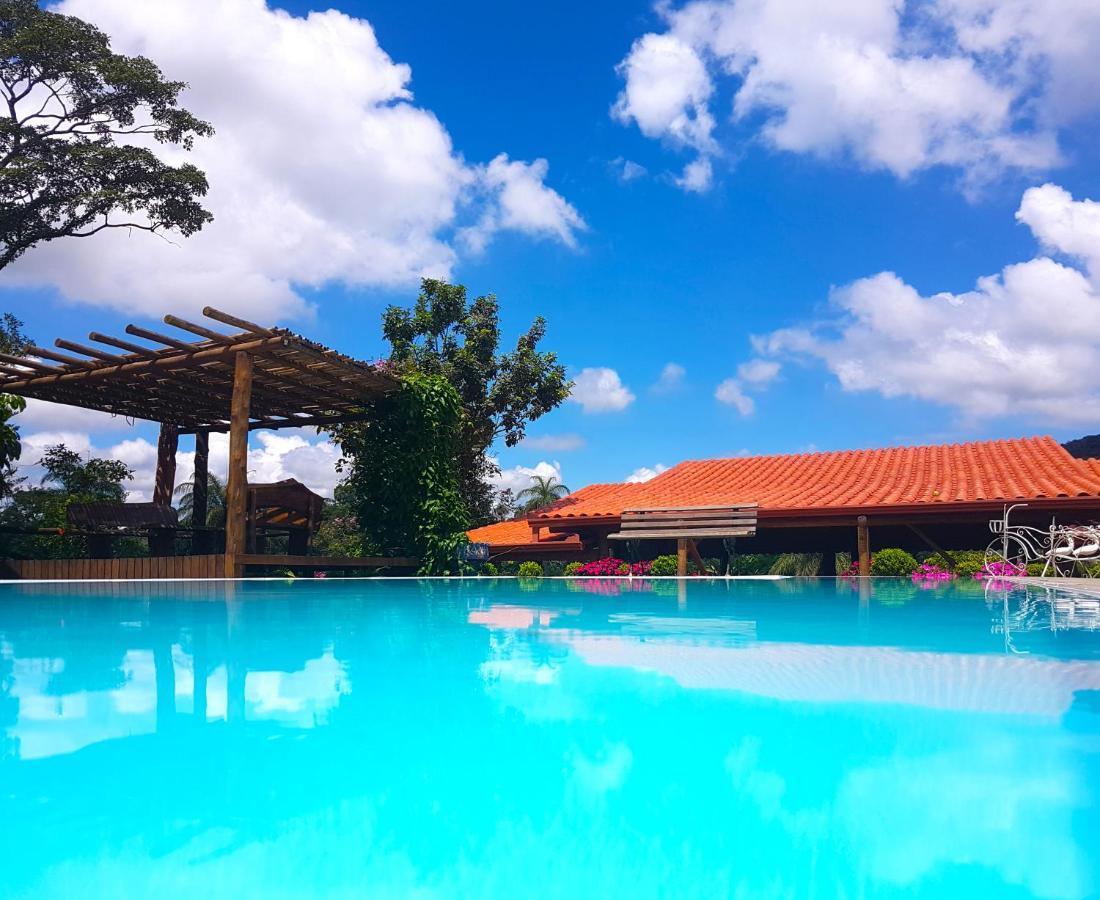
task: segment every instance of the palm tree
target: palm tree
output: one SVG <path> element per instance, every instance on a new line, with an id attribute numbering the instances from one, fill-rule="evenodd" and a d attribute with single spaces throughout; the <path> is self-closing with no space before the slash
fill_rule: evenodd
<path id="1" fill-rule="evenodd" d="M 551 504 L 569 494 L 570 490 L 554 476 L 545 476 L 533 475 L 531 486 L 519 492 L 516 496 L 520 509 L 524 512 L 531 512 Z"/>
<path id="2" fill-rule="evenodd" d="M 226 515 L 226 484 L 213 474 L 208 474 L 207 487 L 207 516 L 205 526 L 224 526 Z M 181 484 L 175 488 L 174 494 L 179 497 L 178 511 L 181 525 L 192 525 L 194 481 L 188 481 Z"/>

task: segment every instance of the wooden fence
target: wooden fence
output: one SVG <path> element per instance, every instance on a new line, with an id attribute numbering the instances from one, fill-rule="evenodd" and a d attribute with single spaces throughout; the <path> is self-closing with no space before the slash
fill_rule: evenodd
<path id="1" fill-rule="evenodd" d="M 17 578 L 31 580 L 91 580 L 221 578 L 226 577 L 226 558 L 224 553 L 192 556 L 90 559 L 3 560 L 3 566 Z"/>

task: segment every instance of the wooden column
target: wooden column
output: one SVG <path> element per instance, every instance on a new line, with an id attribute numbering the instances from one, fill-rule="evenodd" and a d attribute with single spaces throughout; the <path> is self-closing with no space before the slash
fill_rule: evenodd
<path id="1" fill-rule="evenodd" d="M 208 509 L 209 447 L 209 432 L 196 432 L 195 439 L 194 473 L 192 483 L 192 526 L 203 526 L 207 525 Z M 193 533 L 192 552 L 196 554 L 204 554 L 210 552 L 210 535 L 206 532 L 201 531 Z"/>
<path id="2" fill-rule="evenodd" d="M 248 431 L 252 382 L 252 360 L 247 352 L 238 352 L 235 357 L 233 389 L 230 412 L 229 457 L 226 497 L 226 573 L 228 577 L 240 577 L 242 570 L 236 559 L 244 553 L 247 527 L 247 457 Z"/>
<path id="3" fill-rule="evenodd" d="M 175 485 L 176 463 L 176 455 L 178 447 L 178 429 L 176 425 L 169 423 L 162 423 L 160 427 L 157 451 L 157 462 L 153 495 L 153 501 L 160 504 L 170 504 Z"/>
<path id="4" fill-rule="evenodd" d="M 677 538 L 677 575 L 684 578 L 687 574 L 688 546 L 686 538 Z"/>
<path id="5" fill-rule="evenodd" d="M 857 517 L 857 539 L 858 555 L 859 575 L 865 577 L 870 575 L 870 546 L 868 522 L 866 515 Z"/>

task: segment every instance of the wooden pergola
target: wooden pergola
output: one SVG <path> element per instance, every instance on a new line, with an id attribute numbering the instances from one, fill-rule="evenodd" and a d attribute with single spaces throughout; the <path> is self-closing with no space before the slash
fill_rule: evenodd
<path id="1" fill-rule="evenodd" d="M 247 504 L 247 443 L 250 430 L 338 424 L 364 418 L 366 403 L 399 388 L 399 381 L 378 366 L 348 357 L 282 328 L 267 328 L 207 306 L 203 317 L 235 330 L 228 333 L 169 314 L 162 319 L 177 332 L 168 335 L 129 324 L 124 331 L 144 344 L 91 332 L 88 345 L 58 338 L 54 343 L 60 351 L 30 346 L 23 357 L 0 354 L 0 392 L 160 423 L 153 502 L 170 504 L 175 482 L 175 461 L 179 434 L 195 435 L 194 521 L 206 521 L 210 432 L 229 432 L 229 460 L 226 499 L 225 574 L 240 575 L 244 565 L 258 561 L 245 553 Z"/>

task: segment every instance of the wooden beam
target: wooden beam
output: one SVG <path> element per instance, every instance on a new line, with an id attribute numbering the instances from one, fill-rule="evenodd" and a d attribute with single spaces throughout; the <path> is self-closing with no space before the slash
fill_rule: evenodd
<path id="1" fill-rule="evenodd" d="M 238 565 L 293 566 L 322 568 L 331 567 L 374 568 L 378 567 L 399 568 L 414 568 L 419 565 L 418 560 L 412 557 L 331 557 L 295 554 L 242 554 L 238 559 Z"/>
<path id="2" fill-rule="evenodd" d="M 700 574 L 706 574 L 706 567 L 704 562 L 698 551 L 697 545 L 695 540 L 689 539 L 687 543 L 688 548 L 688 552 L 691 558 L 696 564 L 700 570 Z"/>
<path id="3" fill-rule="evenodd" d="M 252 358 L 247 352 L 238 352 L 235 357 L 233 390 L 230 413 L 229 459 L 226 498 L 226 570 L 228 577 L 239 577 L 241 573 L 237 557 L 243 555 L 245 548 L 247 521 L 247 457 L 249 416 L 252 382 Z"/>
<path id="4" fill-rule="evenodd" d="M 862 515 L 857 518 L 857 542 L 859 575 L 864 578 L 870 575 L 871 554 L 868 521 L 866 516 Z"/>
<path id="5" fill-rule="evenodd" d="M 687 547 L 688 539 L 681 537 L 677 539 L 677 575 L 680 577 L 687 577 L 687 572 L 688 551 Z"/>
<path id="6" fill-rule="evenodd" d="M 197 432 L 195 438 L 194 473 L 192 483 L 192 526 L 206 526 L 208 516 L 209 437 L 209 432 Z M 192 541 L 192 549 L 195 554 L 209 552 L 209 533 L 200 531 L 193 534 Z"/>
<path id="7" fill-rule="evenodd" d="M 175 485 L 176 463 L 176 455 L 178 447 L 178 429 L 174 424 L 164 423 L 160 426 L 158 441 L 156 473 L 153 494 L 153 502 L 161 504 L 170 505 Z"/>
<path id="8" fill-rule="evenodd" d="M 916 525 L 911 523 L 906 523 L 906 526 L 931 549 L 946 559 L 953 571 L 957 563 L 953 555 L 944 549 L 937 543 L 922 529 Z"/>

